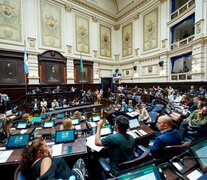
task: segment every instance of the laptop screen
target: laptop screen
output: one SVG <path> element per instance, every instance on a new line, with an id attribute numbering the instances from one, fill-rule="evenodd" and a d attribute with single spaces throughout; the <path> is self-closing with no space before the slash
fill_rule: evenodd
<path id="1" fill-rule="evenodd" d="M 200 165 L 203 171 L 206 172 L 207 170 L 207 139 L 203 140 L 200 142 L 190 147 L 190 148 L 195 156 L 197 158 Z"/>
<path id="2" fill-rule="evenodd" d="M 18 123 L 16 127 L 18 129 L 26 129 L 28 124 L 28 122 L 24 121 L 26 122 L 21 121 L 23 122 L 18 122 Z"/>
<path id="3" fill-rule="evenodd" d="M 69 129 L 71 130 L 64 130 L 56 131 L 55 142 L 55 143 L 59 143 L 72 142 L 75 140 L 75 130 L 73 129 Z"/>
<path id="4" fill-rule="evenodd" d="M 6 149 L 10 149 L 21 148 L 23 147 L 28 143 L 29 139 L 29 134 L 18 134 L 14 135 L 10 135 L 6 146 Z"/>
<path id="5" fill-rule="evenodd" d="M 120 173 L 121 175 L 116 178 L 113 179 L 116 179 L 123 180 L 127 179 L 134 180 L 146 180 L 144 179 L 153 180 L 160 180 L 162 179 L 160 174 L 159 172 L 159 168 L 158 168 L 152 164 L 148 165 L 147 165 L 143 167 L 137 168 L 139 167 L 129 169 L 127 172 L 127 170 L 123 171 L 126 173 Z"/>
<path id="6" fill-rule="evenodd" d="M 65 115 L 64 113 L 60 113 L 62 114 L 57 114 L 56 118 L 59 119 L 64 119 Z"/>
<path id="7" fill-rule="evenodd" d="M 54 121 L 45 121 L 43 124 L 43 128 L 49 128 L 54 127 Z"/>
<path id="8" fill-rule="evenodd" d="M 129 120 L 129 125 L 130 129 L 136 128 L 140 126 L 139 122 L 137 118 L 136 118 Z"/>
<path id="9" fill-rule="evenodd" d="M 95 122 L 99 121 L 101 119 L 100 115 L 95 115 L 97 116 L 92 116 L 92 121 Z"/>
<path id="10" fill-rule="evenodd" d="M 80 123 L 80 119 L 76 118 L 72 119 L 70 120 L 72 120 L 72 124 L 75 125 L 81 124 Z"/>

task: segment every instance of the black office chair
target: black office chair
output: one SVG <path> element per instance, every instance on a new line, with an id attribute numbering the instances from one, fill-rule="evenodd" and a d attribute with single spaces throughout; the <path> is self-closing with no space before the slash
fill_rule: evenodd
<path id="1" fill-rule="evenodd" d="M 184 143 L 180 145 L 176 145 L 166 146 L 164 149 L 164 157 L 165 161 L 166 161 L 172 158 L 173 157 L 185 152 L 186 151 L 187 151 L 191 143 L 191 141 L 185 141 Z"/>
<path id="2" fill-rule="evenodd" d="M 206 134 L 207 130 L 207 125 L 203 126 L 201 126 L 191 125 L 193 126 L 189 126 L 187 132 L 187 136 L 189 136 L 191 138 L 195 139 L 199 139 L 203 137 L 207 137 L 207 132 Z"/>
<path id="3" fill-rule="evenodd" d="M 135 153 L 135 157 L 136 157 L 135 159 L 118 164 L 118 168 L 120 172 L 121 171 L 125 169 L 139 165 L 147 161 L 149 157 L 149 151 L 150 153 L 149 149 L 146 148 L 141 145 L 138 145 L 137 149 Z M 99 158 L 99 164 L 101 165 L 102 171 L 102 178 L 104 179 L 116 177 L 117 176 L 113 174 L 111 170 L 111 167 L 107 161 L 103 158 Z M 142 153 L 139 157 L 137 152 Z"/>

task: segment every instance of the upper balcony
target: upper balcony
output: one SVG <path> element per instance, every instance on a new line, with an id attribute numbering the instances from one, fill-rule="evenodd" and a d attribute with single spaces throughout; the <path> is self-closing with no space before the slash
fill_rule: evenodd
<path id="1" fill-rule="evenodd" d="M 193 8 L 195 5 L 195 0 L 190 0 L 180 7 L 178 9 L 174 10 L 175 7 L 176 9 L 176 5 L 175 1 L 172 0 L 172 6 L 175 6 L 172 8 L 171 19 L 172 20 L 176 19 L 174 18 L 178 18 L 180 17 L 186 12 Z M 179 6 L 178 4 L 177 6 Z"/>
<path id="2" fill-rule="evenodd" d="M 181 47 L 187 46 L 192 40 L 193 42 L 194 36 L 195 35 L 193 35 L 189 36 L 189 37 L 176 42 L 171 44 L 171 50 L 173 50 L 177 49 Z"/>

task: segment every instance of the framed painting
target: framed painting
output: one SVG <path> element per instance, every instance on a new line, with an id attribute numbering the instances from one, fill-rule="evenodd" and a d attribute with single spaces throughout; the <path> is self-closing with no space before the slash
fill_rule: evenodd
<path id="1" fill-rule="evenodd" d="M 48 3 L 44 1 L 40 1 L 40 9 L 41 35 L 41 44 L 44 46 L 56 48 L 61 49 L 62 47 L 62 35 L 61 16 L 61 8 L 52 4 Z"/>
<path id="2" fill-rule="evenodd" d="M 11 41 L 22 42 L 22 14 L 23 10 L 21 8 L 21 0 L 1 0 L 0 3 L 0 39 L 10 40 Z"/>
<path id="3" fill-rule="evenodd" d="M 100 55 L 103 56 L 107 57 L 111 57 L 111 28 L 107 27 L 103 25 L 100 25 Z"/>
<path id="4" fill-rule="evenodd" d="M 24 76 L 23 61 L 15 59 L 6 60 L 6 59 L 4 60 L 0 60 L 1 65 L 0 68 L 0 83 L 5 84 L 21 84 L 25 83 Z"/>
<path id="5" fill-rule="evenodd" d="M 40 81 L 41 84 L 62 84 L 66 82 L 66 65 L 67 59 L 63 56 L 59 52 L 51 50 L 49 50 L 44 52 L 38 56 L 39 65 Z"/>
<path id="6" fill-rule="evenodd" d="M 76 15 L 75 18 L 75 24 L 76 40 L 76 51 L 79 52 L 85 53 L 89 54 L 90 49 L 89 44 L 89 20 L 80 16 Z"/>
<path id="7" fill-rule="evenodd" d="M 143 44 L 143 50 L 146 51 L 154 49 L 158 47 L 158 9 L 156 9 L 143 16 L 143 39 L 144 37 Z"/>
<path id="8" fill-rule="evenodd" d="M 129 24 L 123 27 L 122 30 L 122 55 L 123 57 L 127 56 L 132 55 L 132 23 L 129 23 Z"/>

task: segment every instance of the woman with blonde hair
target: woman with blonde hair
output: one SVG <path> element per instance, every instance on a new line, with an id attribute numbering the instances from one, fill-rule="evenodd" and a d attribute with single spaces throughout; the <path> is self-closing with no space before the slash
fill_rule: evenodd
<path id="1" fill-rule="evenodd" d="M 150 122 L 151 120 L 151 119 L 148 112 L 143 104 L 139 103 L 141 104 L 137 104 L 135 108 L 138 113 L 139 111 L 139 119 L 144 122 Z"/>
<path id="2" fill-rule="evenodd" d="M 63 128 L 66 129 L 71 129 L 73 125 L 72 122 L 72 120 L 68 118 L 66 118 L 63 122 Z"/>

